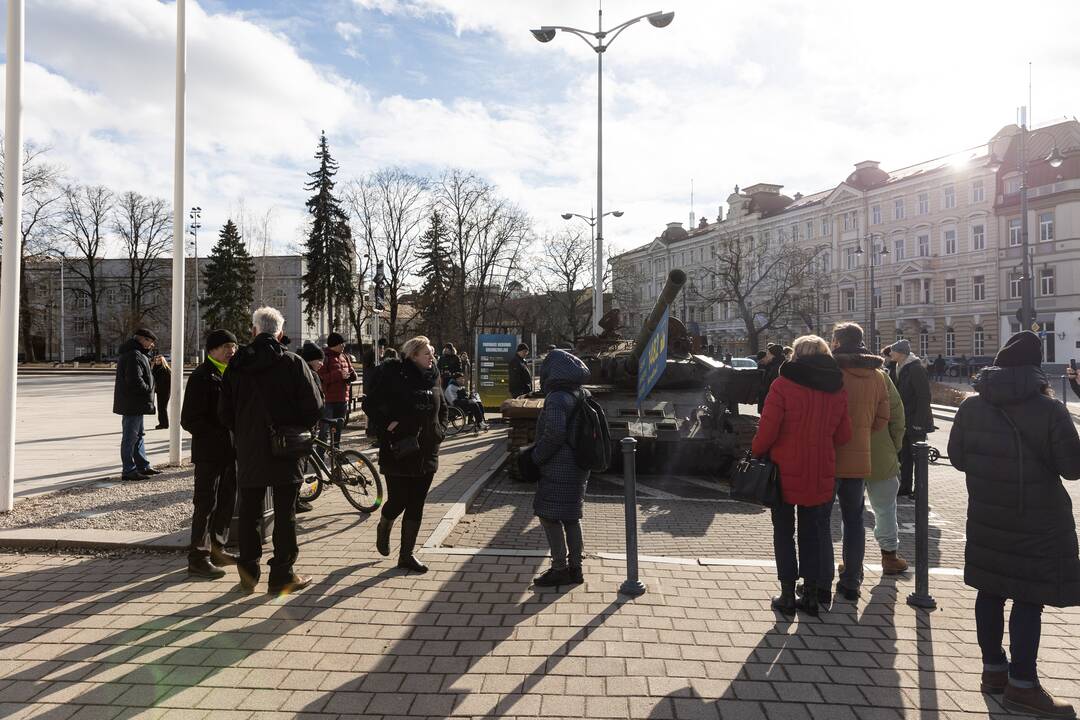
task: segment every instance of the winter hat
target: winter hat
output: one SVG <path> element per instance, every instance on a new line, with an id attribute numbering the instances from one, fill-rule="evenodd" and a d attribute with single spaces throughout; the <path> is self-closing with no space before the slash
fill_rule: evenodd
<path id="1" fill-rule="evenodd" d="M 1022 331 L 1012 336 L 999 351 L 995 357 L 994 364 L 999 367 L 1015 367 L 1031 365 L 1040 367 L 1042 360 L 1042 344 L 1038 336 L 1030 331 Z"/>
<path id="2" fill-rule="evenodd" d="M 525 351 L 530 351 L 530 349 L 529 345 L 523 342 L 517 346 L 517 348 L 516 352 Z"/>
<path id="3" fill-rule="evenodd" d="M 315 360 L 324 360 L 324 352 L 315 344 L 307 340 L 303 345 L 299 354 L 303 360 L 309 362 Z"/>
<path id="4" fill-rule="evenodd" d="M 150 329 L 142 327 L 135 330 L 133 334 L 138 337 L 142 337 L 150 340 L 156 342 L 158 338 Z"/>
<path id="5" fill-rule="evenodd" d="M 784 348 L 782 345 L 773 343 L 768 346 L 768 353 L 776 357 L 783 357 L 784 353 Z"/>
<path id="6" fill-rule="evenodd" d="M 891 345 L 891 351 L 906 355 L 911 355 L 911 349 L 910 342 L 906 339 L 900 339 Z"/>
<path id="7" fill-rule="evenodd" d="M 327 347 L 335 347 L 341 345 L 345 343 L 344 337 L 340 334 L 336 332 L 331 332 L 327 338 Z"/>
<path id="8" fill-rule="evenodd" d="M 238 344 L 236 336 L 228 330 L 218 329 L 209 333 L 206 340 L 205 350 L 209 351 L 229 343 Z"/>

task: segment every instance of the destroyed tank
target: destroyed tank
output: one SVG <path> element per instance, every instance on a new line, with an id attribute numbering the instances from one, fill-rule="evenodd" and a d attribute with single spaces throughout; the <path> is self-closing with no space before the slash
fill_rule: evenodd
<path id="1" fill-rule="evenodd" d="M 639 409 L 637 399 L 638 362 L 651 336 L 687 280 L 683 270 L 671 270 L 665 285 L 637 338 L 632 342 L 621 339 L 611 318 L 605 317 L 605 334 L 579 340 L 574 351 L 589 366 L 591 377 L 585 386 L 607 413 L 617 464 L 621 458 L 617 443 L 627 436 L 637 439 L 637 467 L 644 472 L 698 475 L 713 479 L 726 479 L 734 460 L 747 452 L 757 427 L 757 417 L 739 414 L 739 404 L 756 404 L 761 383 L 761 372 L 755 368 L 737 369 L 702 354 L 694 354 L 684 325 L 676 318 L 668 317 L 668 352 L 665 368 Z M 504 401 L 500 410 L 511 426 L 509 439 L 511 452 L 531 442 L 543 400 L 536 392 L 534 396 Z"/>

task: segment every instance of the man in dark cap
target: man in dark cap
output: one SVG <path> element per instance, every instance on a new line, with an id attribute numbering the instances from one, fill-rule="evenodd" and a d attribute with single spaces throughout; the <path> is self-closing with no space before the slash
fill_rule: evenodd
<path id="1" fill-rule="evenodd" d="M 317 373 L 324 399 L 323 418 L 331 420 L 347 417 L 352 383 L 358 378 L 349 356 L 345 352 L 345 338 L 337 332 L 331 332 L 327 338 L 327 345 L 324 351 L 324 361 Z M 320 424 L 319 439 L 323 441 L 328 439 L 329 425 Z M 336 448 L 340 443 L 341 430 L 334 428 L 332 442 Z"/>
<path id="2" fill-rule="evenodd" d="M 931 400 L 929 379 L 926 369 L 911 349 L 910 342 L 906 339 L 900 339 L 890 347 L 890 358 L 894 367 L 891 372 L 904 406 L 906 427 L 902 450 L 899 455 L 901 472 L 898 497 L 914 497 L 914 464 L 913 443 L 925 440 L 933 427 L 933 419 L 930 406 Z"/>
<path id="3" fill-rule="evenodd" d="M 122 481 L 135 481 L 161 473 L 152 467 L 146 455 L 144 440 L 144 415 L 155 415 L 154 382 L 149 355 L 157 340 L 156 335 L 147 328 L 139 328 L 119 349 L 114 388 L 113 413 L 122 416 L 122 436 L 121 441 Z"/>
<path id="4" fill-rule="evenodd" d="M 206 340 L 206 359 L 192 373 L 187 384 L 181 415 L 181 426 L 192 435 L 191 449 L 192 461 L 195 465 L 191 540 L 188 553 L 188 574 L 193 577 L 215 579 L 225 575 L 222 565 L 236 565 L 236 557 L 225 550 L 236 498 L 236 457 L 229 432 L 220 422 L 217 413 L 224 373 L 238 346 L 237 339 L 230 331 L 220 329 L 210 332 Z"/>
<path id="5" fill-rule="evenodd" d="M 514 355 L 510 358 L 509 375 L 509 392 L 511 397 L 518 397 L 533 392 L 533 377 L 524 359 L 530 354 L 530 347 L 525 343 L 520 343 Z"/>

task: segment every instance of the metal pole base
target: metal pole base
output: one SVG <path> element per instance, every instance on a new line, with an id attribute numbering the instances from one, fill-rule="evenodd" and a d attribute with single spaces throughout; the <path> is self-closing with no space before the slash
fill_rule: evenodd
<path id="1" fill-rule="evenodd" d="M 619 593 L 622 594 L 634 597 L 640 596 L 646 593 L 646 586 L 641 582 L 637 580 L 625 580 L 619 588 Z"/>
<path id="2" fill-rule="evenodd" d="M 937 604 L 934 598 L 929 595 L 922 595 L 912 592 L 914 593 L 909 594 L 906 601 L 908 605 L 921 609 L 933 610 L 937 609 Z"/>

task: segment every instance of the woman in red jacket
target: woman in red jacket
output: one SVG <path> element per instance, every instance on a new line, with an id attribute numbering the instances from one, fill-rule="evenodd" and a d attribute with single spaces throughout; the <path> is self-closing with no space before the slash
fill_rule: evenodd
<path id="1" fill-rule="evenodd" d="M 823 339 L 814 335 L 799 337 L 794 343 L 794 359 L 782 365 L 766 399 L 751 452 L 756 458 L 768 454 L 779 470 L 782 498 L 781 506 L 773 509 L 774 553 L 782 593 L 773 599 L 772 606 L 786 615 L 793 615 L 798 607 L 814 617 L 819 613 L 816 586 L 823 574 L 818 534 L 819 514 L 828 510 L 835 488 L 835 448 L 848 442 L 852 436 L 842 373 Z M 796 602 L 795 586 L 800 573 L 808 589 L 803 598 Z M 798 517 L 798 558 L 794 541 L 796 513 Z"/>

